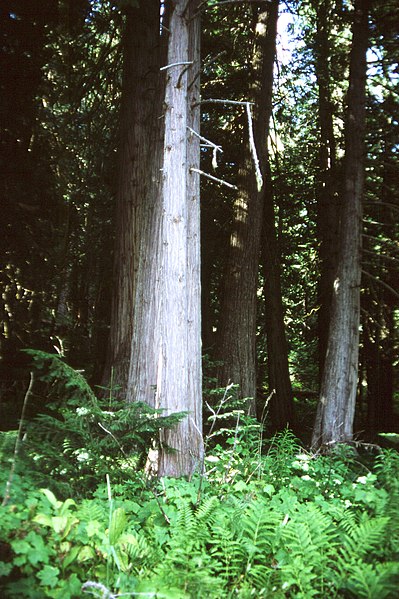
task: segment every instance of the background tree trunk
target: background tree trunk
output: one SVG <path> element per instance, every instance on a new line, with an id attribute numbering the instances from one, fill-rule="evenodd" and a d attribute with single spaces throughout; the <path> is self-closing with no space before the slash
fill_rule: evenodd
<path id="1" fill-rule="evenodd" d="M 288 425 L 294 426 L 294 411 L 293 396 L 288 363 L 288 348 L 285 334 L 284 311 L 281 284 L 281 259 L 276 232 L 273 192 L 269 166 L 264 193 L 264 210 L 262 244 L 262 256 L 264 276 L 265 316 L 265 327 L 267 340 L 268 380 L 269 394 L 274 391 L 270 401 L 270 416 L 273 427 L 277 430 L 281 430 Z"/>
<path id="2" fill-rule="evenodd" d="M 366 68 L 366 57 L 368 38 L 368 13 L 365 2 L 358 0 L 355 2 L 350 69 L 350 85 L 348 95 L 348 108 L 346 126 L 345 169 L 345 184 L 340 232 L 337 274 L 335 279 L 327 351 L 320 398 L 312 440 L 314 446 L 335 444 L 352 440 L 358 375 L 358 361 L 359 339 L 362 220 L 362 203 L 364 180 L 365 92 Z"/>
<path id="3" fill-rule="evenodd" d="M 331 0 L 323 0 L 316 4 L 316 19 L 317 27 L 315 39 L 315 68 L 318 87 L 318 111 L 320 136 L 319 159 L 319 170 L 317 182 L 317 222 L 319 246 L 320 269 L 320 276 L 318 286 L 318 298 L 319 306 L 318 317 L 319 375 L 321 381 L 327 347 L 333 284 L 336 271 L 339 216 L 339 205 L 337 189 L 337 175 L 336 154 L 333 118 L 333 104 L 331 94 L 331 80 L 329 64 L 330 52 L 330 36 L 332 5 Z"/>
<path id="4" fill-rule="evenodd" d="M 111 368 L 115 369 L 112 377 L 120 389 L 115 394 L 126 397 L 133 330 L 133 321 L 136 316 L 136 308 L 144 308 L 137 300 L 140 295 L 138 270 L 141 262 L 150 260 L 150 255 L 145 253 L 149 222 L 148 213 L 154 205 L 153 188 L 153 160 L 155 155 L 153 131 L 159 115 L 156 111 L 159 106 L 158 97 L 159 91 L 159 36 L 160 21 L 158 0 L 149 0 L 136 8 L 128 8 L 124 38 L 124 65 L 120 127 L 120 141 L 119 172 L 116 207 L 116 231 L 112 307 L 108 354 L 103 384 L 108 385 Z M 136 395 L 129 390 L 129 399 Z M 140 356 L 134 356 L 137 362 Z M 143 301 L 149 301 L 147 296 Z"/>
<path id="5" fill-rule="evenodd" d="M 262 222 L 267 156 L 267 142 L 271 112 L 271 104 L 278 10 L 278 1 L 273 1 L 267 7 L 263 6 L 254 8 L 254 49 L 252 59 L 253 70 L 251 76 L 251 85 L 248 91 L 248 100 L 254 102 L 254 138 L 263 179 L 262 189 L 258 187 L 255 175 L 255 171 L 248 141 L 245 142 L 245 154 L 239 174 L 239 192 L 235 203 L 233 228 L 230 239 L 230 252 L 225 277 L 219 326 L 218 357 L 222 364 L 219 370 L 219 384 L 223 386 L 231 382 L 239 385 L 239 395 L 244 398 L 249 398 L 248 412 L 256 414 L 257 367 L 256 362 L 256 300 L 261 243 Z"/>

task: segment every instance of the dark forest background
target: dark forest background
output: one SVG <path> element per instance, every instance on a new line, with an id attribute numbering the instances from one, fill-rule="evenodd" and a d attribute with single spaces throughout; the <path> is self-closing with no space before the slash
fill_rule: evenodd
<path id="1" fill-rule="evenodd" d="M 29 357 L 20 350 L 34 348 L 62 354 L 70 365 L 82 371 L 93 386 L 104 382 L 114 280 L 113 267 L 123 54 L 122 40 L 127 11 L 136 3 L 80 0 L 3 0 L 0 10 L 0 110 L 1 118 L 0 165 L 1 339 L 0 352 L 1 428 L 16 428 L 29 378 Z M 335 253 L 334 230 L 343 176 L 344 126 L 350 47 L 351 7 L 347 1 L 323 2 L 291 0 L 280 4 L 281 19 L 289 25 L 287 31 L 278 33 L 269 142 L 269 181 L 273 199 L 264 223 L 258 280 L 256 336 L 256 397 L 258 414 L 275 386 L 269 345 L 277 288 L 268 287 L 268 244 L 275 239 L 274 255 L 281 272 L 281 293 L 296 430 L 302 438 L 309 439 L 315 414 L 328 327 L 328 304 L 323 287 Z M 371 4 L 368 62 L 366 147 L 359 377 L 355 431 L 361 437 L 374 440 L 379 432 L 399 432 L 398 330 L 399 316 L 398 267 L 399 263 L 398 120 L 399 49 L 396 2 L 377 2 Z M 204 359 L 205 391 L 224 383 L 220 364 L 227 360 L 220 337 L 231 294 L 228 289 L 234 272 L 229 247 L 236 214 L 235 192 L 206 178 L 201 181 L 202 334 Z M 253 15 L 251 3 L 228 3 L 202 13 L 202 100 L 217 98 L 246 101 L 248 97 Z M 223 148 L 215 171 L 212 148 L 202 148 L 202 169 L 236 186 L 242 176 L 243 131 L 246 125 L 244 109 L 203 102 L 201 134 Z M 29 417 L 46 410 L 45 400 L 36 394 L 28 407 Z M 278 411 L 271 409 L 268 426 L 276 431 L 280 426 Z M 331 201 L 326 209 L 326 187 Z"/>

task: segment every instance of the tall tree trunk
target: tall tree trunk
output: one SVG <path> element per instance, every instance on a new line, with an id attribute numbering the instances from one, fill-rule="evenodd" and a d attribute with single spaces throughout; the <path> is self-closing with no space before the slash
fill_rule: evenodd
<path id="1" fill-rule="evenodd" d="M 199 13 L 197 0 L 176 0 L 172 5 L 166 74 L 165 109 L 165 138 L 164 142 L 162 212 L 162 269 L 158 287 L 154 292 L 161 298 L 160 313 L 160 350 L 158 368 L 157 393 L 159 404 L 167 413 L 187 411 L 189 415 L 173 429 L 164 431 L 161 439 L 163 446 L 160 456 L 158 474 L 172 476 L 191 475 L 193 471 L 202 469 L 203 446 L 202 436 L 201 375 L 200 271 L 199 267 L 200 251 L 199 178 L 194 169 L 199 169 L 199 138 L 188 127 L 199 133 L 199 79 L 200 45 Z"/>
<path id="2" fill-rule="evenodd" d="M 122 108 L 122 143 L 119 180 L 115 294 L 113 308 L 109 365 L 115 365 L 114 378 L 128 401 L 143 401 L 167 413 L 188 412 L 188 416 L 173 429 L 162 433 L 158 475 L 191 475 L 195 468 L 202 468 L 201 367 L 200 306 L 200 259 L 199 178 L 195 169 L 199 168 L 199 137 L 188 131 L 189 126 L 199 134 L 199 15 L 197 0 L 178 0 L 171 2 L 163 16 L 162 26 L 170 18 L 164 30 L 168 32 L 167 56 L 163 55 L 165 34 L 160 36 L 159 1 L 143 2 L 140 9 L 129 9 L 126 36 L 125 72 Z"/>
<path id="3" fill-rule="evenodd" d="M 294 425 L 294 417 L 293 396 L 288 363 L 288 350 L 285 333 L 284 314 L 281 285 L 281 259 L 277 237 L 275 223 L 274 203 L 270 167 L 268 166 L 268 173 L 264 193 L 264 216 L 263 221 L 262 256 L 264 275 L 265 316 L 265 325 L 267 340 L 269 393 L 274 391 L 270 403 L 270 415 L 273 427 L 277 430 L 282 430 L 287 424 Z"/>
<path id="4" fill-rule="evenodd" d="M 116 208 L 116 236 L 114 260 L 114 273 L 112 307 L 108 353 L 103 384 L 110 380 L 111 367 L 114 371 L 113 379 L 119 387 L 118 396 L 126 396 L 135 312 L 137 306 L 142 307 L 136 301 L 139 265 L 142 260 L 147 261 L 151 258 L 143 253 L 143 240 L 147 233 L 146 215 L 153 205 L 153 162 L 154 154 L 153 131 L 159 115 L 155 110 L 160 107 L 157 100 L 159 91 L 159 0 L 149 0 L 140 4 L 140 8 L 128 8 L 124 38 L 124 67 L 120 124 L 120 140 L 119 171 Z"/>
<path id="5" fill-rule="evenodd" d="M 398 267 L 393 263 L 390 268 L 385 268 L 386 263 L 385 256 L 375 253 L 372 261 L 366 268 L 376 272 L 389 287 L 383 286 L 366 277 L 369 288 L 362 303 L 363 313 L 363 353 L 366 370 L 367 388 L 367 432 L 374 441 L 378 432 L 394 430 L 394 391 L 395 387 L 394 366 L 396 352 L 395 343 L 396 334 L 395 311 L 398 305 L 398 298 L 388 288 L 395 289 L 398 278 Z M 371 213 L 377 216 L 377 221 L 386 225 L 373 228 L 375 233 L 378 237 L 384 237 L 387 224 L 393 232 L 397 221 L 397 215 L 392 205 L 392 196 L 397 184 L 397 160 L 395 156 L 396 137 L 389 140 L 388 126 L 385 130 L 385 138 L 383 142 L 381 158 L 382 175 L 378 198 L 382 205 Z M 366 238 L 368 243 L 374 240 Z M 384 118 L 388 118 L 389 110 Z"/>
<path id="6" fill-rule="evenodd" d="M 341 222 L 340 226 L 337 274 L 335 279 L 325 366 L 321 387 L 321 392 L 312 439 L 313 446 L 328 446 L 352 440 L 358 375 L 361 260 L 362 220 L 362 201 L 364 182 L 365 91 L 366 71 L 366 57 L 368 37 L 368 13 L 365 0 L 355 0 L 354 15 L 346 128 L 345 167 L 345 184 Z"/>
<path id="7" fill-rule="evenodd" d="M 318 319 L 318 337 L 319 375 L 321 381 L 327 347 L 333 284 L 336 271 L 339 216 L 339 206 L 337 190 L 336 167 L 336 148 L 333 124 L 333 110 L 331 94 L 331 83 L 329 63 L 330 49 L 330 34 L 332 5 L 331 0 L 324 0 L 316 3 L 316 17 L 317 27 L 315 39 L 315 68 L 318 87 L 318 111 L 320 136 L 319 159 L 319 170 L 317 184 L 317 219 L 320 263 L 321 271 L 318 286 L 318 300 L 319 304 Z"/>
<path id="8" fill-rule="evenodd" d="M 243 163 L 239 173 L 239 192 L 234 208 L 234 221 L 230 241 L 230 249 L 223 293 L 219 329 L 218 356 L 222 364 L 219 374 L 219 384 L 224 385 L 230 381 L 239 385 L 239 392 L 242 398 L 249 398 L 248 411 L 255 415 L 256 407 L 255 401 L 257 384 L 256 359 L 256 320 L 258 273 L 261 244 L 262 220 L 267 157 L 267 142 L 271 109 L 271 104 L 278 10 L 278 1 L 274 0 L 265 8 L 264 4 L 255 8 L 256 14 L 254 35 L 254 52 L 252 58 L 253 69 L 248 100 L 254 102 L 254 138 L 264 183 L 260 189 L 255 176 L 254 162 L 247 142 Z"/>

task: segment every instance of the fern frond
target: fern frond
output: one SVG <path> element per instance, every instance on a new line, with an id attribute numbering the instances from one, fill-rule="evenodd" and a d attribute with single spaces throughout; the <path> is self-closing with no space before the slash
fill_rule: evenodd
<path id="1" fill-rule="evenodd" d="M 206 498 L 201 502 L 196 511 L 196 518 L 199 524 L 205 523 L 209 526 L 211 526 L 215 520 L 216 516 L 216 512 L 220 502 L 216 496 L 211 496 Z"/>
<path id="2" fill-rule="evenodd" d="M 398 596 L 397 594 L 399 586 L 399 563 L 392 562 L 376 564 L 365 563 L 360 560 L 352 565 L 344 588 L 352 594 L 352 596 L 361 599 L 381 599 L 394 598 Z"/>
<path id="3" fill-rule="evenodd" d="M 386 529 L 389 519 L 388 517 L 371 517 L 364 512 L 360 517 L 357 526 L 353 527 L 351 518 L 351 527 L 348 535 L 344 538 L 341 553 L 343 559 L 346 563 L 355 555 L 359 558 L 369 555 L 384 542 Z"/>
<path id="4" fill-rule="evenodd" d="M 211 534 L 209 541 L 209 552 L 215 562 L 215 567 L 217 574 L 223 578 L 226 582 L 238 579 L 245 570 L 247 558 L 243 544 L 238 540 L 227 519 L 224 522 L 216 524 L 212 527 Z"/>
<path id="5" fill-rule="evenodd" d="M 80 520 L 86 523 L 92 521 L 107 522 L 108 516 L 108 507 L 101 503 L 96 501 L 90 500 L 83 500 L 79 508 L 78 516 Z"/>

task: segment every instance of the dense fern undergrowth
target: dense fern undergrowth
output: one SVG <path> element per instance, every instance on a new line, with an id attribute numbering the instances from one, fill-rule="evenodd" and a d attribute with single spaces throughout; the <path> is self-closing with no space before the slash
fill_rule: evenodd
<path id="1" fill-rule="evenodd" d="M 202 598 L 329 598 L 340 597 L 378 599 L 399 597 L 399 454 L 394 450 L 361 451 L 342 445 L 329 455 L 315 455 L 306 451 L 290 431 L 284 431 L 270 440 L 262 439 L 262 427 L 243 413 L 224 393 L 218 408 L 212 409 L 204 468 L 189 480 L 155 479 L 148 469 L 148 454 L 156 451 L 159 428 L 173 426 L 184 414 L 167 417 L 143 405 L 125 406 L 113 400 L 112 391 L 104 399 L 97 399 L 83 377 L 55 356 L 33 351 L 36 368 L 34 396 L 47 399 L 49 410 L 22 428 L 15 452 L 16 432 L 0 433 L 1 462 L 0 481 L 5 494 L 0 513 L 0 597 L 65 599 L 91 596 L 111 599 L 115 597 Z"/>

